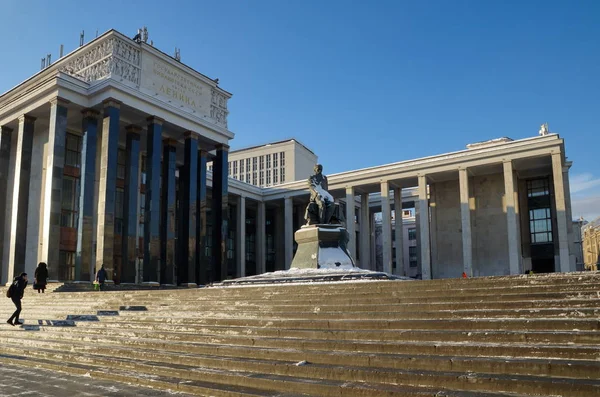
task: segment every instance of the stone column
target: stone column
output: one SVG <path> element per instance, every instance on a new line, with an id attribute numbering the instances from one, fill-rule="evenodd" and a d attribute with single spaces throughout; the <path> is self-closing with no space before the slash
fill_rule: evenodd
<path id="1" fill-rule="evenodd" d="M 517 228 L 518 221 L 516 215 L 515 185 L 514 181 L 513 172 L 512 161 L 503 161 L 504 180 L 505 186 L 505 196 L 507 220 L 508 246 L 508 254 L 510 274 L 520 274 L 519 257 L 519 244 Z"/>
<path id="2" fill-rule="evenodd" d="M 198 159 L 197 182 L 197 269 L 197 282 L 203 285 L 207 284 L 209 277 L 207 259 L 205 252 L 207 241 L 207 180 L 206 176 L 208 152 L 204 150 L 199 150 Z"/>
<path id="3" fill-rule="evenodd" d="M 174 284 L 175 271 L 176 267 L 175 258 L 176 253 L 175 251 L 176 237 L 175 233 L 176 211 L 176 141 L 172 139 L 164 139 L 163 144 L 162 181 L 161 204 L 161 261 L 160 280 L 161 284 Z"/>
<path id="4" fill-rule="evenodd" d="M 420 231 L 420 238 L 418 242 L 420 248 L 421 260 L 421 269 L 422 279 L 431 279 L 431 251 L 430 247 L 429 214 L 429 209 L 427 193 L 427 181 L 425 175 L 418 175 L 418 182 L 419 209 L 420 215 L 419 221 Z"/>
<path id="5" fill-rule="evenodd" d="M 119 133 L 120 102 L 113 100 L 107 100 L 103 102 L 104 108 L 104 116 L 102 128 L 102 136 L 100 144 L 99 193 L 98 202 L 97 225 L 96 266 L 97 271 L 103 263 L 109 278 L 113 276 L 114 256 L 114 237 L 117 160 Z"/>
<path id="6" fill-rule="evenodd" d="M 383 272 L 391 274 L 392 272 L 392 246 L 391 223 L 391 209 L 389 196 L 390 192 L 389 181 L 381 181 L 381 198 L 382 220 L 382 243 L 383 253 L 382 257 L 383 261 Z"/>
<path id="7" fill-rule="evenodd" d="M 266 214 L 265 203 L 260 200 L 257 204 L 256 231 L 256 260 L 257 274 L 261 274 L 266 272 Z"/>
<path id="8" fill-rule="evenodd" d="M 41 246 L 42 250 L 40 257 L 41 261 L 46 262 L 49 268 L 57 270 L 59 263 L 60 229 L 60 222 L 62 210 L 62 199 L 63 171 L 65 160 L 65 152 L 67 117 L 67 106 L 69 102 L 60 98 L 55 98 L 51 101 L 48 140 L 48 147 L 46 161 L 46 168 L 42 201 L 43 207 L 42 232 Z"/>
<path id="9" fill-rule="evenodd" d="M 139 206 L 138 202 L 139 188 L 138 184 L 140 171 L 139 161 L 140 147 L 140 137 L 141 129 L 139 126 L 131 125 L 126 128 L 127 133 L 126 140 L 126 154 L 124 196 L 122 245 L 122 259 L 121 282 L 128 283 L 135 283 L 137 255 L 136 243 L 138 231 L 138 220 L 137 215 Z"/>
<path id="10" fill-rule="evenodd" d="M 197 135 L 189 131 L 185 133 L 184 158 L 184 163 L 180 177 L 181 197 L 180 195 L 181 218 L 181 227 L 180 240 L 182 263 L 179 262 L 178 283 L 192 285 L 196 284 L 196 266 L 197 260 L 196 256 L 197 242 L 197 201 L 198 197 L 197 186 L 198 154 L 198 142 Z"/>
<path id="11" fill-rule="evenodd" d="M 146 156 L 146 183 L 144 225 L 144 234 L 143 243 L 144 247 L 143 270 L 143 282 L 159 282 L 160 250 L 160 188 L 162 133 L 162 127 L 164 120 L 153 116 L 148 118 Z"/>
<path id="12" fill-rule="evenodd" d="M 578 242 L 581 238 L 581 236 L 575 236 L 573 222 L 569 221 L 573 219 L 572 214 L 571 200 L 570 187 L 569 174 L 569 170 L 573 163 L 569 161 L 570 162 L 565 162 L 562 168 L 563 174 L 564 193 L 566 210 L 568 241 L 570 246 L 572 245 L 573 249 L 570 249 L 569 256 L 569 265 L 570 271 L 577 271 L 576 249 Z"/>
<path id="13" fill-rule="evenodd" d="M 472 238 L 470 214 L 469 193 L 469 179 L 468 170 L 465 168 L 459 168 L 459 175 L 460 204 L 461 216 L 462 240 L 463 270 L 468 277 L 473 277 L 472 248 Z"/>
<path id="14" fill-rule="evenodd" d="M 237 220 L 236 231 L 236 256 L 237 262 L 236 277 L 245 277 L 246 273 L 245 238 L 246 233 L 245 229 L 246 223 L 246 201 L 244 195 L 238 197 L 237 206 Z"/>
<path id="15" fill-rule="evenodd" d="M 353 186 L 346 186 L 346 228 L 349 236 L 349 240 L 347 248 L 349 253 L 353 260 L 356 260 L 356 242 L 355 219 L 355 192 Z"/>
<path id="16" fill-rule="evenodd" d="M 213 162 L 213 182 L 212 193 L 213 197 L 212 204 L 213 226 L 213 281 L 220 281 L 226 279 L 228 274 L 227 251 L 227 239 L 229 218 L 228 213 L 228 153 L 229 147 L 226 145 L 219 145 L 216 150 L 216 156 Z"/>
<path id="17" fill-rule="evenodd" d="M 7 210 L 9 198 L 9 186 L 8 182 L 9 176 L 9 167 L 11 155 L 12 133 L 12 129 L 5 126 L 0 126 L 0 263 L 4 263 L 4 247 L 5 235 L 9 235 L 5 232 L 6 228 Z M 12 281 L 1 279 L 2 283 L 6 283 Z M 2 269 L 1 275 L 5 274 L 5 269 Z"/>
<path id="18" fill-rule="evenodd" d="M 7 282 L 11 282 L 15 275 L 19 274 L 25 270 L 25 260 L 28 210 L 30 178 L 32 155 L 35 117 L 24 115 L 19 118 L 14 174 L 14 180 L 12 200 L 12 212 L 10 229 L 8 273 Z"/>
<path id="19" fill-rule="evenodd" d="M 289 269 L 293 260 L 293 245 L 294 241 L 293 218 L 293 199 L 290 197 L 285 197 L 284 200 L 284 245 L 285 255 L 284 259 L 285 263 L 285 270 Z"/>
<path id="20" fill-rule="evenodd" d="M 370 264 L 370 247 L 371 235 L 370 228 L 369 195 L 368 193 L 362 193 L 361 196 L 360 221 L 359 228 L 360 226 L 360 267 L 367 270 L 373 268 Z"/>
<path id="21" fill-rule="evenodd" d="M 554 192 L 556 212 L 559 255 L 559 268 L 561 272 L 570 272 L 569 249 L 567 218 L 567 212 L 565 198 L 565 188 L 563 178 L 563 168 L 562 153 L 552 153 L 552 164 L 553 174 Z"/>
<path id="22" fill-rule="evenodd" d="M 396 264 L 396 270 L 393 274 L 399 275 L 406 276 L 406 269 L 404 263 L 404 251 L 403 242 L 404 244 L 403 235 L 403 223 L 402 196 L 402 188 L 395 188 L 394 191 L 394 201 L 395 223 L 395 234 L 396 250 L 395 254 Z"/>
<path id="23" fill-rule="evenodd" d="M 93 276 L 93 248 L 94 226 L 94 208 L 95 202 L 94 187 L 96 175 L 97 131 L 98 127 L 98 112 L 92 109 L 84 109 L 82 112 L 82 154 L 80 181 L 80 188 L 78 202 L 79 213 L 78 220 L 75 276 L 75 280 L 86 281 L 90 281 Z"/>

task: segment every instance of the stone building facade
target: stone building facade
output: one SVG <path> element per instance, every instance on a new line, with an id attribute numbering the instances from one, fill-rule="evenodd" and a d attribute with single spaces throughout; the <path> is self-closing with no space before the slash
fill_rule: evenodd
<path id="1" fill-rule="evenodd" d="M 212 80 L 143 41 L 133 41 L 113 29 L 53 63 L 0 97 L 0 209 L 0 282 L 7 283 L 20 271 L 32 272 L 39 261 L 48 263 L 51 280 L 91 281 L 94 271 L 103 263 L 115 282 L 129 283 L 138 282 L 191 285 L 289 268 L 294 254 L 293 232 L 304 224 L 304 211 L 309 198 L 305 175 L 294 175 L 293 180 L 268 187 L 254 186 L 229 175 L 229 142 L 234 136 L 227 125 L 229 93 Z M 573 239 L 568 178 L 569 163 L 566 159 L 563 139 L 554 133 L 538 137 L 518 140 L 501 139 L 469 147 L 461 151 L 328 175 L 330 192 L 345 211 L 350 239 L 348 248 L 362 268 L 375 267 L 374 214 L 381 218 L 381 268 L 387 272 L 428 278 L 517 274 L 527 271 L 574 271 Z M 392 223 L 392 212 L 401 213 L 406 209 L 414 212 L 416 250 L 403 245 L 405 229 L 403 222 Z M 212 163 L 212 172 L 207 172 L 207 163 Z M 314 160 L 309 156 L 304 167 Z"/>
<path id="2" fill-rule="evenodd" d="M 586 270 L 596 271 L 600 269 L 600 218 L 598 218 L 582 227 L 582 240 L 584 264 Z"/>

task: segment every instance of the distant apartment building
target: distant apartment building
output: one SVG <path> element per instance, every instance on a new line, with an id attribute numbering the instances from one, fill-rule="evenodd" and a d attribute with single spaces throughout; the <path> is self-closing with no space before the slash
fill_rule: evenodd
<path id="1" fill-rule="evenodd" d="M 295 139 L 281 141 L 229 151 L 228 174 L 231 178 L 260 187 L 268 187 L 307 178 L 313 173 L 313 168 L 318 159 L 314 152 Z M 212 166 L 210 162 L 207 169 L 212 170 Z"/>
<path id="2" fill-rule="evenodd" d="M 595 220 L 582 227 L 583 251 L 585 270 L 597 271 L 600 267 L 600 218 L 596 218 Z"/>

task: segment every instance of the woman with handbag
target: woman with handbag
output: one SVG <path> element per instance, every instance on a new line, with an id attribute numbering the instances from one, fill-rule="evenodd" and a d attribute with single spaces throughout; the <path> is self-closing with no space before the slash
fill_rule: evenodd
<path id="1" fill-rule="evenodd" d="M 39 292 L 44 293 L 46 287 L 48 275 L 47 264 L 43 262 L 40 262 L 37 267 L 35 271 L 33 288 Z"/>

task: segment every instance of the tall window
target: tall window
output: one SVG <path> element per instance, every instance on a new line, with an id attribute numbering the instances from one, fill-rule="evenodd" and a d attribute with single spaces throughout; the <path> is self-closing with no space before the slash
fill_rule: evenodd
<path id="1" fill-rule="evenodd" d="M 271 184 L 271 171 L 272 170 L 268 169 L 266 171 L 266 186 L 270 186 Z"/>
<path id="2" fill-rule="evenodd" d="M 66 136 L 65 159 L 65 165 L 68 166 L 80 168 L 81 164 L 81 137 L 73 134 L 67 133 Z"/>
<path id="3" fill-rule="evenodd" d="M 283 167 L 285 166 L 285 152 L 280 152 L 280 166 Z"/>
<path id="4" fill-rule="evenodd" d="M 409 248 L 409 266 L 412 267 L 417 267 L 418 262 L 417 261 L 417 248 L 416 246 L 412 246 L 410 247 Z"/>
<path id="5" fill-rule="evenodd" d="M 251 173 L 246 173 L 246 183 L 250 184 L 251 183 L 250 174 Z"/>
<path id="6" fill-rule="evenodd" d="M 141 158 L 140 167 L 141 180 L 141 184 L 146 184 L 146 179 L 147 175 L 146 170 L 146 156 L 142 156 Z"/>
<path id="7" fill-rule="evenodd" d="M 257 172 L 255 171 L 253 171 L 252 176 L 252 183 L 253 185 L 257 185 Z"/>
<path id="8" fill-rule="evenodd" d="M 276 168 L 274 169 L 273 170 L 273 185 L 278 184 L 278 169 Z"/>
<path id="9" fill-rule="evenodd" d="M 542 196 L 549 195 L 549 179 L 545 178 L 538 179 L 532 180 L 527 181 L 527 187 L 528 197 L 537 197 Z"/>
<path id="10" fill-rule="evenodd" d="M 252 160 L 252 169 L 253 171 L 257 171 L 257 157 L 253 157 Z"/>
<path id="11" fill-rule="evenodd" d="M 59 251 L 59 259 L 58 276 L 59 280 L 63 280 L 66 281 L 75 279 L 75 252 L 63 251 Z"/>
<path id="12" fill-rule="evenodd" d="M 408 239 L 411 240 L 416 240 L 416 228 L 409 228 L 408 231 Z"/>
<path id="13" fill-rule="evenodd" d="M 529 210 L 531 240 L 531 244 L 542 243 L 552 243 L 552 221 L 550 208 L 539 208 Z"/>
<path id="14" fill-rule="evenodd" d="M 259 158 L 259 169 L 262 170 L 264 169 L 264 155 L 261 155 Z"/>
<path id="15" fill-rule="evenodd" d="M 273 155 L 273 167 L 276 169 L 278 166 L 278 155 L 279 154 L 275 153 Z"/>
<path id="16" fill-rule="evenodd" d="M 269 169 L 271 168 L 271 154 L 267 154 L 266 157 L 266 168 Z"/>
<path id="17" fill-rule="evenodd" d="M 239 160 L 239 169 L 240 174 L 243 174 L 244 172 L 244 160 Z"/>
<path id="18" fill-rule="evenodd" d="M 237 161 L 233 161 L 233 173 L 234 177 L 237 177 L 238 171 L 238 165 Z"/>
<path id="19" fill-rule="evenodd" d="M 124 198 L 124 190 L 117 187 L 115 197 L 115 234 L 121 235 L 123 234 L 123 230 Z"/>
<path id="20" fill-rule="evenodd" d="M 280 182 L 283 183 L 285 182 L 285 168 L 280 168 Z"/>
<path id="21" fill-rule="evenodd" d="M 264 170 L 260 170 L 259 174 L 260 178 L 259 180 L 259 184 L 261 187 L 264 186 Z"/>
<path id="22" fill-rule="evenodd" d="M 61 227 L 77 228 L 78 219 L 78 207 L 79 185 L 79 180 L 80 179 L 65 175 L 63 177 L 62 197 L 61 220 Z"/>
<path id="23" fill-rule="evenodd" d="M 117 178 L 121 179 L 125 179 L 126 157 L 126 151 L 122 149 L 118 149 L 117 158 Z"/>

